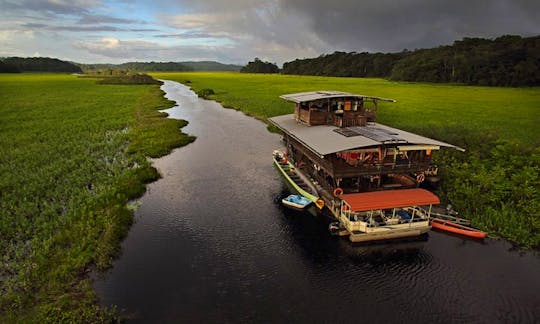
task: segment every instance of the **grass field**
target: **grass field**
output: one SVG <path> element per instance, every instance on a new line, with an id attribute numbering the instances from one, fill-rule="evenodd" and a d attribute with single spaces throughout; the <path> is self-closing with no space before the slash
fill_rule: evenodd
<path id="1" fill-rule="evenodd" d="M 144 183 L 158 179 L 157 171 L 147 162 L 146 156 L 159 156 L 169 152 L 171 148 L 186 144 L 194 139 L 178 131 L 186 122 L 164 118 L 156 109 L 164 109 L 172 106 L 157 85 L 97 85 L 95 79 L 80 79 L 70 75 L 52 74 L 0 74 L 0 250 L 2 254 L 0 264 L 0 322 L 94 322 L 104 320 L 114 313 L 96 307 L 96 300 L 86 273 L 90 267 L 107 268 L 119 250 L 119 244 L 132 223 L 132 213 L 127 207 L 128 200 L 141 195 L 145 191 Z"/>
<path id="2" fill-rule="evenodd" d="M 336 90 L 395 99 L 397 103 L 381 103 L 378 120 L 382 123 L 412 130 L 431 128 L 464 129 L 493 133 L 503 138 L 516 139 L 528 145 L 536 145 L 540 143 L 540 88 L 510 88 L 478 87 L 455 85 L 395 82 L 379 79 L 276 75 L 201 72 L 187 73 L 159 73 L 152 74 L 155 78 L 176 80 L 182 82 L 189 80 L 189 85 L 196 91 L 205 88 L 212 88 L 216 94 L 209 97 L 221 102 L 225 107 L 233 107 L 261 119 L 269 117 L 293 112 L 293 105 L 279 98 L 283 94 L 319 90 Z"/>
<path id="3" fill-rule="evenodd" d="M 471 218 L 476 226 L 488 231 L 491 236 L 501 236 L 521 246 L 540 248 L 540 148 L 540 88 L 505 88 L 419 83 L 393 82 L 381 79 L 321 77 L 230 73 L 154 73 L 157 78 L 174 80 L 185 83 L 195 90 L 211 89 L 216 93 L 208 97 L 221 102 L 224 106 L 242 110 L 247 114 L 264 120 L 269 117 L 293 112 L 293 105 L 279 98 L 281 94 L 318 90 L 337 90 L 396 99 L 397 103 L 381 103 L 379 107 L 378 122 L 415 132 L 460 146 L 466 149 L 465 153 L 449 150 L 439 152 L 436 157 L 444 180 L 438 192 L 443 201 L 451 203 L 467 218 Z"/>

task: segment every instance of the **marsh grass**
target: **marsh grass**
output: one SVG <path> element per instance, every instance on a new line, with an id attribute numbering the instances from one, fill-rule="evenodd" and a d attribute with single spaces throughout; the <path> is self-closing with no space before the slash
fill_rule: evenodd
<path id="1" fill-rule="evenodd" d="M 126 207 L 129 200 L 140 196 L 145 190 L 144 184 L 156 179 L 160 176 L 147 160 L 146 156 L 156 157 L 165 154 L 175 147 L 191 142 L 195 138 L 182 134 L 179 129 L 187 122 L 163 118 L 164 114 L 156 110 L 173 106 L 164 96 L 158 86 L 97 85 L 93 79 L 82 79 L 69 75 L 47 74 L 0 75 L 0 221 L 0 321 L 1 322 L 98 322 L 112 320 L 116 312 L 98 307 L 87 273 L 93 266 L 102 269 L 108 268 L 120 249 L 120 243 L 132 223 L 132 212 Z"/>
<path id="2" fill-rule="evenodd" d="M 350 78 L 284 75 L 274 74 L 252 74 L 228 72 L 186 72 L 182 73 L 151 73 L 157 78 L 179 81 L 190 80 L 189 86 L 196 92 L 209 87 L 216 93 L 207 97 L 220 102 L 226 107 L 242 110 L 247 114 L 261 119 L 293 112 L 293 105 L 279 98 L 283 94 L 307 91 L 324 90 L 336 90 L 395 99 L 397 103 L 381 103 L 378 118 L 378 122 L 411 130 L 434 129 L 450 129 L 449 136 L 456 129 L 465 129 L 477 132 L 494 133 L 500 138 L 515 139 L 529 146 L 540 144 L 540 130 L 537 126 L 540 122 L 540 88 L 505 88 L 387 81 L 383 79 L 363 78 Z"/>
<path id="3" fill-rule="evenodd" d="M 474 225 L 488 231 L 491 236 L 501 236 L 523 247 L 540 247 L 540 149 L 540 88 L 506 88 L 388 81 L 383 79 L 304 76 L 211 72 L 153 73 L 157 78 L 180 81 L 190 80 L 189 86 L 196 92 L 208 87 L 216 93 L 208 96 L 228 107 L 241 110 L 248 115 L 264 120 L 269 117 L 292 113 L 294 105 L 279 98 L 283 94 L 319 90 L 336 90 L 395 99 L 397 103 L 380 103 L 378 115 L 379 122 L 451 143 L 466 149 L 465 153 L 452 150 L 443 150 L 436 155 L 444 181 L 438 193 L 446 202 L 455 205 L 463 216 L 472 219 Z"/>

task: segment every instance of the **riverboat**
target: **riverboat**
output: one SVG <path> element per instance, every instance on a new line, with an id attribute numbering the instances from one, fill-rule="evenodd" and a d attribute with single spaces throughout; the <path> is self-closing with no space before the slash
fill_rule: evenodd
<path id="1" fill-rule="evenodd" d="M 430 230 L 429 215 L 432 205 L 440 203 L 438 197 L 425 189 L 417 188 L 413 189 L 390 190 L 341 195 L 341 200 L 339 222 L 349 235 L 350 242 L 360 242 L 401 238 L 419 236 Z M 426 211 L 418 206 L 428 206 Z"/>
<path id="2" fill-rule="evenodd" d="M 444 147 L 462 150 L 453 145 L 381 124 L 376 122 L 378 106 L 381 102 L 396 102 L 392 99 L 369 96 L 337 91 L 313 91 L 284 95 L 281 98 L 294 103 L 294 113 L 270 118 L 269 122 L 281 130 L 286 148 L 285 155 L 286 163 L 279 164 L 274 153 L 274 162 L 279 166 L 283 166 L 288 170 L 293 169 L 304 177 L 315 189 L 310 195 L 324 201 L 324 205 L 339 222 L 341 228 L 350 228 L 339 232 L 346 232 L 351 236 L 351 240 L 377 239 L 375 234 L 360 236 L 360 233 L 387 231 L 386 238 L 416 235 L 420 235 L 429 229 L 429 215 L 416 206 L 423 206 L 415 200 L 408 201 L 408 206 L 387 206 L 393 215 L 401 211 L 415 212 L 415 220 L 404 226 L 395 226 L 405 224 L 404 218 L 394 217 L 390 221 L 378 222 L 379 226 L 356 223 L 356 221 L 346 220 L 349 214 L 341 208 L 352 207 L 348 202 L 366 198 L 365 193 L 381 191 L 396 192 L 409 189 L 417 189 L 427 176 L 433 177 L 437 174 L 431 163 L 434 153 Z M 384 220 L 382 209 L 356 210 L 352 208 L 351 213 L 370 213 L 378 219 L 377 214 Z M 427 196 L 428 191 L 414 191 L 422 197 Z M 281 171 L 285 176 L 286 182 L 291 183 L 286 171 Z"/>

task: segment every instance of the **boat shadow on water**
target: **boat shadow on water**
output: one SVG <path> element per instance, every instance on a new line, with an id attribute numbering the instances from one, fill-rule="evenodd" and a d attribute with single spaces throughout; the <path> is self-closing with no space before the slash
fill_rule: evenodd
<path id="1" fill-rule="evenodd" d="M 308 258 L 318 260 L 330 258 L 347 258 L 354 264 L 376 266 L 399 265 L 405 266 L 423 264 L 429 262 L 430 256 L 424 251 L 424 247 L 429 238 L 429 233 L 416 237 L 356 243 L 350 242 L 348 238 L 332 235 L 328 229 L 329 224 L 333 221 L 332 215 L 320 211 L 313 205 L 303 210 L 295 209 L 281 205 L 281 199 L 289 194 L 286 187 L 274 198 L 274 202 L 283 214 L 282 223 L 293 241 L 302 248 Z"/>
<path id="2" fill-rule="evenodd" d="M 346 240 L 340 239 L 339 249 L 341 253 L 349 258 L 353 263 L 358 264 L 376 266 L 396 265 L 397 264 L 405 266 L 411 265 L 415 266 L 429 262 L 430 256 L 424 251 L 424 247 L 427 240 L 427 234 L 425 239 L 410 240 L 408 241 L 381 242 L 377 244 L 351 244 Z"/>

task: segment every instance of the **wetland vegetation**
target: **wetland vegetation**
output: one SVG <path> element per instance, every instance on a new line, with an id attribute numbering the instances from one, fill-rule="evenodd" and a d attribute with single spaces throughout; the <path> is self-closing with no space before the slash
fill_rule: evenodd
<path id="1" fill-rule="evenodd" d="M 0 74 L 0 132 L 0 249 L 3 253 L 0 265 L 0 322 L 34 321 L 39 322 L 107 321 L 115 317 L 115 311 L 99 308 L 87 274 L 92 267 L 105 270 L 119 252 L 120 242 L 133 222 L 129 201 L 145 192 L 145 183 L 158 179 L 159 175 L 146 158 L 166 155 L 171 149 L 192 142 L 194 138 L 179 132 L 187 122 L 167 119 L 158 111 L 172 106 L 157 85 L 119 85 L 97 84 L 95 79 L 59 74 L 23 74 Z M 260 119 L 292 112 L 292 105 L 279 98 L 280 94 L 324 89 L 348 91 L 397 99 L 397 103 L 380 105 L 379 122 L 426 135 L 464 147 L 467 152 L 445 151 L 438 153 L 438 162 L 444 178 L 438 194 L 447 202 L 451 203 L 476 225 L 494 235 L 502 236 L 524 247 L 540 247 L 540 200 L 538 196 L 540 185 L 539 115 L 540 93 L 539 88 L 494 88 L 418 83 L 393 82 L 380 79 L 320 77 L 267 74 L 186 72 L 152 74 L 159 78 L 188 83 L 197 92 Z"/>
<path id="2" fill-rule="evenodd" d="M 195 139 L 179 131 L 187 122 L 163 118 L 165 114 L 157 110 L 172 107 L 173 103 L 165 99 L 158 85 L 98 85 L 95 79 L 58 74 L 0 74 L 0 132 L 0 232 L 0 322 L 96 322 L 110 320 L 115 311 L 99 308 L 87 273 L 93 267 L 105 270 L 119 253 L 120 243 L 132 223 L 132 212 L 128 206 L 130 201 L 145 192 L 145 183 L 158 179 L 159 175 L 146 158 L 167 154 L 171 149 L 191 142 Z"/>
<path id="3" fill-rule="evenodd" d="M 503 237 L 523 247 L 540 248 L 540 198 L 538 194 L 540 187 L 540 131 L 537 126 L 540 122 L 540 88 L 504 88 L 422 83 L 394 82 L 381 79 L 296 76 L 272 74 L 220 73 L 171 73 L 154 75 L 160 78 L 179 81 L 190 80 L 189 86 L 197 92 L 202 89 L 211 89 L 216 93 L 207 97 L 221 102 L 224 106 L 241 110 L 247 114 L 263 120 L 269 117 L 294 112 L 291 104 L 279 98 L 281 94 L 319 90 L 338 90 L 397 99 L 397 103 L 381 104 L 378 116 L 379 122 L 451 143 L 467 149 L 464 153 L 445 149 L 435 156 L 444 180 L 437 192 L 446 203 L 451 203 L 465 217 L 472 219 L 474 225 L 489 232 L 491 236 Z"/>

